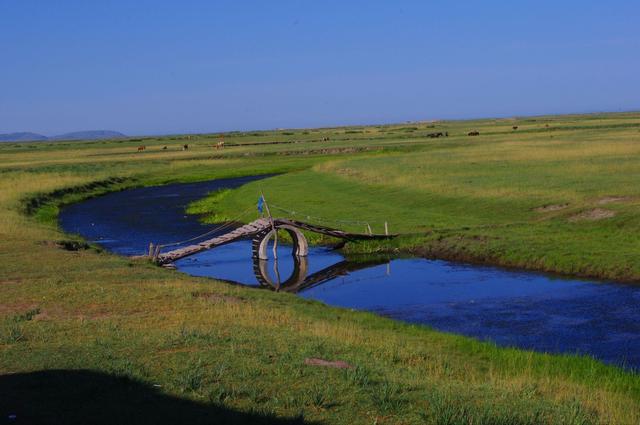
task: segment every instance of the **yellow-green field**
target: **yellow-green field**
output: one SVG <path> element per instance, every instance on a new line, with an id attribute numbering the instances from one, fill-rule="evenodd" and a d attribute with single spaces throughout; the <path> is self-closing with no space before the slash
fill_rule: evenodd
<path id="1" fill-rule="evenodd" d="M 584 357 L 547 355 L 504 348 L 356 312 L 332 308 L 289 295 L 258 291 L 187 276 L 93 249 L 66 251 L 55 242 L 72 238 L 56 228 L 58 206 L 112 190 L 141 185 L 269 173 L 283 174 L 195 204 L 191 210 L 223 218 L 254 204 L 261 188 L 274 206 L 331 221 L 355 219 L 368 222 L 379 232 L 385 221 L 402 236 L 390 243 L 347 245 L 348 255 L 373 251 L 404 250 L 418 254 L 633 281 L 640 280 L 638 232 L 640 225 L 640 113 L 404 124 L 400 125 L 225 134 L 225 150 L 214 150 L 219 134 L 92 142 L 0 143 L 0 416 L 16 412 L 38 423 L 85 423 L 89 414 L 97 422 L 201 423 L 296 422 L 355 423 L 518 424 L 556 423 L 575 424 L 640 423 L 640 377 Z M 345 361 L 357 367 L 348 371 L 304 365 L 310 357 Z M 428 138 L 427 133 L 447 131 L 448 137 Z M 466 136 L 473 129 L 481 135 Z"/>

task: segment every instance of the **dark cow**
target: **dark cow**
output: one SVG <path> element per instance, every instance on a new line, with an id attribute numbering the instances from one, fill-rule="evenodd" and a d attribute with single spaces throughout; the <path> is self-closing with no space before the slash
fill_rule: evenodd
<path id="1" fill-rule="evenodd" d="M 437 133 L 431 133 L 427 134 L 427 137 L 430 138 L 436 138 L 444 136 L 444 133 L 440 132 L 435 132 Z"/>
<path id="2" fill-rule="evenodd" d="M 182 148 L 183 151 L 185 151 L 189 149 L 189 145 L 188 144 L 184 144 Z"/>
<path id="3" fill-rule="evenodd" d="M 513 126 L 512 128 L 513 130 L 517 130 L 518 128 L 518 126 Z"/>
<path id="4" fill-rule="evenodd" d="M 480 135 L 479 131 L 472 131 L 468 133 L 468 136 L 478 136 Z"/>

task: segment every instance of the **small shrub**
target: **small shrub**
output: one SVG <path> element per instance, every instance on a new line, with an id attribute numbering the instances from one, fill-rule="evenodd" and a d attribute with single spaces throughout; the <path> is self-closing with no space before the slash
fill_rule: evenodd
<path id="1" fill-rule="evenodd" d="M 357 366 L 352 369 L 346 369 L 345 374 L 348 381 L 354 385 L 358 386 L 362 388 L 369 386 L 371 382 L 370 376 L 368 371 L 361 366 Z"/>
<path id="2" fill-rule="evenodd" d="M 202 365 L 201 360 L 197 362 L 192 364 L 185 369 L 182 373 L 178 374 L 177 384 L 183 392 L 194 392 L 199 390 L 202 386 L 204 381 L 205 373 L 204 368 Z"/>
<path id="3" fill-rule="evenodd" d="M 15 323 L 18 323 L 27 321 L 31 321 L 36 315 L 40 314 L 41 310 L 38 308 L 34 309 L 33 309 L 26 312 L 12 317 L 12 321 Z"/>
<path id="4" fill-rule="evenodd" d="M 222 385 L 219 386 L 217 386 L 210 391 L 208 395 L 208 398 L 210 402 L 218 404 L 224 404 L 228 400 L 235 398 L 235 391 Z"/>
<path id="5" fill-rule="evenodd" d="M 399 385 L 385 381 L 375 387 L 371 397 L 373 401 L 380 410 L 381 412 L 386 413 L 392 412 L 400 410 L 406 401 L 402 393 L 402 389 Z"/>
<path id="6" fill-rule="evenodd" d="M 23 330 L 21 326 L 17 324 L 13 324 L 6 329 L 0 336 L 0 342 L 6 344 L 10 344 L 15 343 L 26 340 Z"/>
<path id="7" fill-rule="evenodd" d="M 306 398 L 307 403 L 306 404 L 320 409 L 329 407 L 331 402 L 327 389 L 320 386 L 315 386 L 305 392 Z"/>

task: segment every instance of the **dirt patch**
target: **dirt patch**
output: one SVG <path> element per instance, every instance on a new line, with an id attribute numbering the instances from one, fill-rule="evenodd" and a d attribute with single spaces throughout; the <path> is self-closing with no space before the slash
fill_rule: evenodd
<path id="1" fill-rule="evenodd" d="M 46 240 L 41 242 L 42 245 L 49 247 L 54 247 L 70 251 L 88 250 L 90 247 L 87 243 L 80 241 L 69 240 L 65 240 L 53 241 Z"/>
<path id="2" fill-rule="evenodd" d="M 631 200 L 631 197 L 627 196 L 609 196 L 601 198 L 597 202 L 597 204 L 601 205 L 605 204 L 621 202 L 625 202 Z"/>
<path id="3" fill-rule="evenodd" d="M 360 174 L 358 171 L 352 168 L 340 168 L 336 170 L 335 169 L 336 174 L 344 175 L 349 176 L 356 176 Z"/>
<path id="4" fill-rule="evenodd" d="M 569 222 L 590 221 L 595 221 L 613 217 L 616 215 L 616 212 L 609 210 L 601 208 L 594 208 L 596 209 L 587 210 L 573 216 L 569 217 Z"/>
<path id="5" fill-rule="evenodd" d="M 213 303 L 239 303 L 244 302 L 243 298 L 213 293 L 199 292 L 195 292 L 191 294 L 195 298 L 200 298 Z"/>
<path id="6" fill-rule="evenodd" d="M 335 368 L 342 369 L 352 369 L 354 366 L 350 364 L 343 361 L 330 361 L 322 359 L 316 358 L 307 358 L 303 361 L 305 365 Z"/>
<path id="7" fill-rule="evenodd" d="M 558 211 L 566 208 L 570 205 L 567 203 L 563 204 L 550 204 L 535 208 L 534 211 L 542 213 L 549 212 Z"/>
<path id="8" fill-rule="evenodd" d="M 7 285 L 12 285 L 19 284 L 23 282 L 23 279 L 19 278 L 15 278 L 13 279 L 0 279 L 0 286 Z"/>
<path id="9" fill-rule="evenodd" d="M 4 316 L 7 317 L 22 314 L 27 311 L 33 311 L 38 308 L 37 304 L 31 303 L 19 303 L 11 305 L 5 304 L 0 304 L 0 317 Z"/>

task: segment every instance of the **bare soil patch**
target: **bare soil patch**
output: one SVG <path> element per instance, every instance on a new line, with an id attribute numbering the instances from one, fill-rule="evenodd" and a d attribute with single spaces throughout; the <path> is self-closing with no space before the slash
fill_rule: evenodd
<path id="1" fill-rule="evenodd" d="M 15 304 L 0 304 L 0 317 L 5 316 L 10 316 L 22 313 L 36 309 L 38 305 L 34 303 L 17 303 Z"/>
<path id="2" fill-rule="evenodd" d="M 22 283 L 23 279 L 19 278 L 12 278 L 8 279 L 0 279 L 0 286 L 5 285 L 13 285 Z"/>
<path id="3" fill-rule="evenodd" d="M 597 204 L 601 205 L 605 204 L 621 202 L 629 201 L 632 198 L 628 196 L 607 196 L 609 197 L 604 197 L 598 200 Z"/>
<path id="4" fill-rule="evenodd" d="M 54 247 L 62 249 L 69 251 L 73 251 L 86 250 L 90 248 L 88 244 L 84 242 L 71 240 L 63 240 L 55 241 L 45 240 L 40 242 L 41 244 L 48 247 Z"/>
<path id="5" fill-rule="evenodd" d="M 545 212 L 549 212 L 558 211 L 566 208 L 570 205 L 567 203 L 563 204 L 550 204 L 535 208 L 534 211 L 543 213 Z"/>
<path id="6" fill-rule="evenodd" d="M 614 211 L 601 208 L 594 208 L 596 209 L 587 210 L 573 216 L 569 217 L 569 222 L 590 221 L 595 221 L 613 217 L 617 214 Z"/>
<path id="7" fill-rule="evenodd" d="M 305 365 L 315 366 L 328 367 L 342 369 L 350 369 L 354 367 L 354 366 L 350 364 L 340 360 L 336 361 L 330 361 L 322 359 L 316 358 L 306 358 L 304 362 Z"/>

